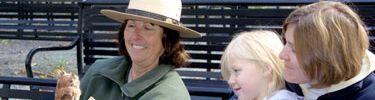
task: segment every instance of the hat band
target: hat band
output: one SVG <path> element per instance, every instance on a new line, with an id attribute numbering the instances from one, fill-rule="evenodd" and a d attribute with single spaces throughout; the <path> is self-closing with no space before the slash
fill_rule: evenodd
<path id="1" fill-rule="evenodd" d="M 162 15 L 146 11 L 135 9 L 128 9 L 124 12 L 131 14 L 142 16 L 151 18 L 162 21 L 168 23 L 173 24 L 180 25 L 180 22 L 172 18 Z"/>

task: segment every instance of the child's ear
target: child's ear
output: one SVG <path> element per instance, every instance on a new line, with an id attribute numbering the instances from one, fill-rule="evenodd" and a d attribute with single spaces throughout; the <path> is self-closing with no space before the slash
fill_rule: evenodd
<path id="1" fill-rule="evenodd" d="M 266 65 L 263 71 L 263 76 L 269 79 L 273 78 L 272 77 L 272 66 L 270 64 L 266 64 Z"/>

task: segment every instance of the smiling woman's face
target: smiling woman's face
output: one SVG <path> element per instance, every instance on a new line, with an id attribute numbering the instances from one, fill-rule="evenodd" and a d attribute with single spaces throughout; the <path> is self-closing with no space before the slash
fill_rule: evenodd
<path id="1" fill-rule="evenodd" d="M 164 51 L 164 49 L 162 43 L 163 32 L 163 28 L 158 25 L 156 25 L 149 23 L 145 23 L 141 21 L 132 20 L 128 20 L 123 34 L 124 34 L 125 45 L 131 59 L 133 63 L 142 66 L 148 66 L 154 63 L 159 61 L 159 57 L 161 56 Z"/>

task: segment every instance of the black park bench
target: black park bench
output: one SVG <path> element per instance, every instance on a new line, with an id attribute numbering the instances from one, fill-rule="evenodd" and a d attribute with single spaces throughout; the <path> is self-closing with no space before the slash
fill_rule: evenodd
<path id="1" fill-rule="evenodd" d="M 282 24 L 284 20 L 291 11 L 299 6 L 315 2 L 315 0 L 287 0 L 283 1 L 277 0 L 265 0 L 261 1 L 255 0 L 194 0 L 183 0 L 182 23 L 186 26 L 204 34 L 203 38 L 194 39 L 184 38 L 182 44 L 184 44 L 186 49 L 191 56 L 190 65 L 180 69 L 177 69 L 188 89 L 192 99 L 229 99 L 233 93 L 220 74 L 220 58 L 226 46 L 231 39 L 234 33 L 255 29 L 263 29 L 274 30 L 280 33 Z M 84 62 L 77 64 L 79 76 L 82 76 L 92 63 L 96 60 L 110 58 L 114 56 L 118 56 L 117 49 L 117 44 L 115 39 L 120 23 L 114 21 L 105 17 L 98 12 L 102 9 L 112 9 L 120 11 L 124 11 L 129 0 L 87 0 L 80 3 L 78 30 L 80 37 L 76 44 L 71 44 L 82 51 L 82 56 L 77 53 L 77 57 L 82 57 Z M 357 11 L 367 26 L 370 33 L 371 46 L 375 44 L 371 41 L 375 39 L 373 35 L 375 32 L 375 2 L 370 0 L 353 0 L 350 5 Z M 37 85 L 32 83 L 36 81 L 41 81 L 49 86 L 55 81 L 30 79 L 26 79 L 18 79 L 29 85 Z M 21 84 L 13 81 L 0 78 L 0 83 L 7 80 L 6 84 Z M 81 43 L 83 48 L 78 48 Z M 369 50 L 374 51 L 373 46 Z M 15 90 L 6 90 L 10 92 Z M 32 62 L 26 62 L 29 64 Z M 33 72 L 31 70 L 27 72 Z"/>
<path id="2" fill-rule="evenodd" d="M 78 17 L 79 7 L 77 4 L 78 0 L 21 0 L 2 0 L 0 3 L 0 39 L 8 39 L 29 40 L 52 41 L 71 41 L 74 47 L 78 43 L 80 39 L 80 35 L 78 33 Z M 35 49 L 31 51 L 28 58 L 26 62 L 31 62 L 31 57 L 35 54 L 34 51 L 55 50 L 70 48 L 68 47 L 58 47 L 46 49 Z M 31 65 L 27 63 L 25 64 L 27 71 L 31 71 Z M 32 78 L 34 75 L 28 72 L 27 76 Z M 72 46 L 69 47 L 72 48 Z"/>
<path id="3" fill-rule="evenodd" d="M 16 77 L 0 76 L 0 84 L 2 84 L 2 88 L 0 88 L 0 94 L 1 100 L 6 100 L 10 98 L 16 98 L 38 100 L 49 100 L 53 99 L 54 95 L 54 91 L 43 91 L 40 87 L 46 88 L 50 87 L 53 88 L 56 86 L 56 80 L 50 79 L 40 79 L 34 78 L 32 73 L 31 64 L 32 57 L 36 51 L 55 50 L 64 50 L 69 49 L 75 47 L 79 43 L 80 37 L 78 33 L 78 17 L 79 7 L 77 4 L 79 0 L 0 0 L 0 39 L 5 39 L 42 41 L 56 41 L 67 42 L 71 41 L 72 45 L 64 47 L 42 48 L 43 49 L 36 48 L 31 51 L 26 61 L 25 69 L 27 69 L 27 76 L 23 77 Z M 18 86 L 26 86 L 26 88 L 20 89 L 14 88 Z M 24 57 L 19 59 L 25 59 Z"/>

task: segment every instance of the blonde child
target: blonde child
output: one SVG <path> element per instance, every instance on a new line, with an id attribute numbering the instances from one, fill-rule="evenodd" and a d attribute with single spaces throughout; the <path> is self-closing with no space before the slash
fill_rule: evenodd
<path id="1" fill-rule="evenodd" d="M 230 42 L 225 51 L 221 59 L 221 68 L 224 79 L 228 81 L 228 83 L 238 97 L 239 100 L 259 100 L 263 99 L 267 100 L 271 99 L 284 100 L 295 100 L 302 99 L 294 93 L 285 90 L 285 83 L 282 74 L 283 63 L 281 61 L 278 57 L 278 55 L 281 51 L 283 49 L 283 45 L 280 39 L 276 33 L 270 31 L 260 30 L 245 32 L 240 33 Z"/>

